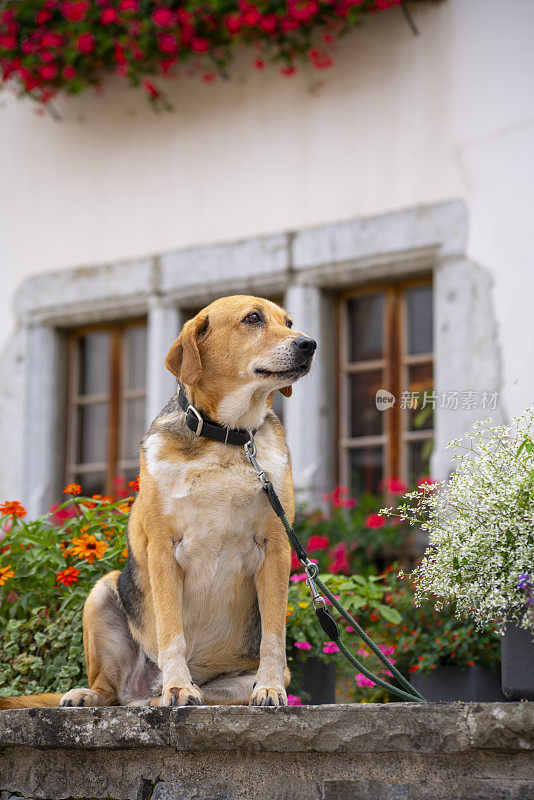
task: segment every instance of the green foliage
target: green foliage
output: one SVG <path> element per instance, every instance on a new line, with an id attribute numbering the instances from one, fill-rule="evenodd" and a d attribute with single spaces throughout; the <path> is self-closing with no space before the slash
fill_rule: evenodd
<path id="1" fill-rule="evenodd" d="M 131 498 L 114 502 L 106 499 L 73 497 L 50 513 L 32 521 L 24 520 L 25 512 L 19 504 L 5 503 L 0 510 L 7 512 L 14 506 L 15 513 L 7 513 L 0 518 L 0 530 L 6 534 L 0 545 L 0 695 L 45 691 L 63 691 L 85 680 L 85 669 L 82 641 L 82 611 L 85 600 L 94 583 L 107 572 L 122 568 L 126 560 L 125 535 Z M 69 585 L 57 581 L 69 569 L 76 570 Z M 72 552 L 79 541 L 79 552 Z"/>

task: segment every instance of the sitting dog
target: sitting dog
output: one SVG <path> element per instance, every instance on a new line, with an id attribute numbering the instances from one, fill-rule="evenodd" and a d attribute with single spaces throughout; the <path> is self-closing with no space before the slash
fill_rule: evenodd
<path id="1" fill-rule="evenodd" d="M 179 392 L 156 418 L 140 446 L 140 493 L 133 504 L 128 524 L 129 559 L 123 572 L 111 572 L 97 582 L 86 601 L 83 614 L 84 646 L 90 688 L 73 688 L 60 699 L 61 706 L 246 704 L 287 705 L 286 689 L 290 678 L 286 664 L 285 621 L 291 549 L 284 529 L 268 502 L 257 474 L 246 457 L 243 445 L 255 431 L 258 462 L 271 481 L 291 522 L 295 513 L 290 458 L 282 424 L 270 407 L 275 389 L 290 397 L 292 384 L 311 369 L 316 341 L 293 330 L 290 316 L 273 302 L 250 296 L 234 296 L 217 300 L 188 321 L 166 357 L 165 366 L 179 380 Z"/>

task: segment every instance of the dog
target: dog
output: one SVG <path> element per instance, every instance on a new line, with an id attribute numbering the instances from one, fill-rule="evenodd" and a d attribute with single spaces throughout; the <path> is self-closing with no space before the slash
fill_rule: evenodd
<path id="1" fill-rule="evenodd" d="M 286 705 L 290 675 L 286 664 L 285 623 L 290 566 L 290 546 L 284 529 L 268 502 L 258 476 L 247 459 L 244 448 L 229 442 L 233 438 L 256 441 L 258 463 L 273 485 L 291 522 L 295 516 L 290 456 L 283 427 L 270 407 L 276 389 L 289 398 L 292 384 L 310 370 L 317 342 L 293 329 L 291 317 L 275 303 L 258 297 L 239 295 L 216 300 L 187 322 L 166 356 L 165 366 L 179 381 L 179 390 L 153 422 L 140 447 L 140 487 L 128 520 L 128 560 L 124 570 L 108 573 L 95 584 L 85 604 L 83 615 L 84 649 L 90 687 L 72 689 L 65 694 L 3 699 L 3 707 L 38 705 L 84 706 L 133 705 L 179 706 L 209 704 Z M 216 441 L 206 435 L 210 428 L 220 435 L 225 432 L 225 440 Z"/>

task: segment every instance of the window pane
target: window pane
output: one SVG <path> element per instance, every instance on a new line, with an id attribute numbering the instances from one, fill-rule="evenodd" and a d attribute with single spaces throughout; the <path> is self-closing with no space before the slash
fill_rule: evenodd
<path id="1" fill-rule="evenodd" d="M 86 496 L 90 496 L 94 494 L 105 494 L 106 477 L 104 473 L 96 471 L 98 472 L 92 472 L 76 474 L 74 477 L 74 482 L 80 484 L 82 488 L 82 495 Z"/>
<path id="2" fill-rule="evenodd" d="M 412 442 L 407 443 L 408 451 L 408 480 L 411 487 L 415 486 L 418 480 L 429 475 L 430 471 L 429 462 L 433 444 L 433 439 L 425 439 L 424 441 Z"/>
<path id="3" fill-rule="evenodd" d="M 349 362 L 383 358 L 383 327 L 384 294 L 374 295 L 351 299 L 348 304 L 349 344 Z"/>
<path id="4" fill-rule="evenodd" d="M 414 365 L 408 368 L 408 378 L 409 382 L 408 389 L 410 393 L 410 400 L 413 401 L 414 407 L 409 409 L 409 430 L 428 430 L 434 428 L 434 408 L 436 403 L 433 391 L 433 367 L 431 363 Z"/>
<path id="5" fill-rule="evenodd" d="M 144 389 L 146 385 L 146 325 L 140 325 L 127 328 L 125 335 L 125 342 L 126 350 L 125 357 L 126 361 L 125 378 L 125 389 Z"/>
<path id="6" fill-rule="evenodd" d="M 377 371 L 351 374 L 349 379 L 350 427 L 350 437 L 370 435 L 378 435 L 382 434 L 383 412 L 376 409 L 376 393 L 378 389 L 383 387 L 383 378 L 382 369 Z"/>
<path id="7" fill-rule="evenodd" d="M 124 401 L 122 406 L 123 414 L 121 452 L 121 460 L 137 460 L 139 455 L 139 444 L 146 432 L 145 415 L 145 398 L 137 398 Z"/>
<path id="8" fill-rule="evenodd" d="M 406 294 L 408 349 L 409 354 L 429 353 L 433 351 L 433 319 L 432 286 L 422 286 L 407 289 Z"/>
<path id="9" fill-rule="evenodd" d="M 81 464 L 107 461 L 108 423 L 109 404 L 103 403 L 91 403 L 77 408 L 77 428 L 76 463 Z"/>
<path id="10" fill-rule="evenodd" d="M 108 331 L 101 331 L 82 336 L 78 341 L 79 369 L 78 394 L 83 395 L 88 395 L 108 392 L 110 375 L 109 369 L 110 335 Z"/>
<path id="11" fill-rule="evenodd" d="M 378 487 L 383 477 L 383 451 L 382 447 L 354 449 L 349 451 L 349 457 L 350 493 L 352 497 L 359 497 L 363 492 L 378 493 Z"/>

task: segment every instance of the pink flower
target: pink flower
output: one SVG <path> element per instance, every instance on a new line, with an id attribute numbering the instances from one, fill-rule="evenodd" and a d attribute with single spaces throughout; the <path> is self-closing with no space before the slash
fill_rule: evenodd
<path id="1" fill-rule="evenodd" d="M 301 641 L 303 642 L 295 642 L 295 647 L 298 649 L 308 651 L 312 649 L 312 647 L 310 643 L 306 641 Z"/>
<path id="2" fill-rule="evenodd" d="M 350 633 L 350 632 L 354 632 L 354 628 L 352 626 L 348 625 L 346 627 L 346 631 Z"/>
<path id="3" fill-rule="evenodd" d="M 336 653 L 339 652 L 339 647 L 333 642 L 328 642 L 323 644 L 323 653 L 328 654 Z"/>
<path id="4" fill-rule="evenodd" d="M 395 649 L 393 646 L 379 645 L 378 646 L 379 650 L 385 655 L 390 655 L 395 653 Z M 391 662 L 394 663 L 396 662 Z"/>
<path id="5" fill-rule="evenodd" d="M 290 576 L 290 581 L 295 582 L 302 581 L 307 579 L 307 577 L 306 573 L 301 573 L 299 574 L 295 574 Z"/>
<path id="6" fill-rule="evenodd" d="M 43 80 L 53 80 L 56 76 L 58 72 L 57 64 L 46 64 L 40 68 L 39 72 L 40 76 Z"/>
<path id="7" fill-rule="evenodd" d="M 293 706 L 302 705 L 302 702 L 300 697 L 290 694 L 288 694 L 287 697 L 288 701 L 288 705 Z"/>
<path id="8" fill-rule="evenodd" d="M 158 45 L 161 52 L 168 54 L 173 54 L 178 52 L 179 46 L 177 41 L 174 35 L 169 33 L 161 34 L 158 38 Z"/>
<path id="9" fill-rule="evenodd" d="M 357 651 L 357 655 L 364 657 L 368 657 L 370 655 L 368 651 L 364 649 L 360 648 Z"/>
<path id="10" fill-rule="evenodd" d="M 377 513 L 372 513 L 366 518 L 365 523 L 366 527 L 373 529 L 382 527 L 385 523 L 384 517 Z"/>
<path id="11" fill-rule="evenodd" d="M 362 673 L 358 673 L 355 677 L 356 682 L 359 688 L 366 687 L 371 687 L 375 686 L 374 682 L 368 678 Z"/>

